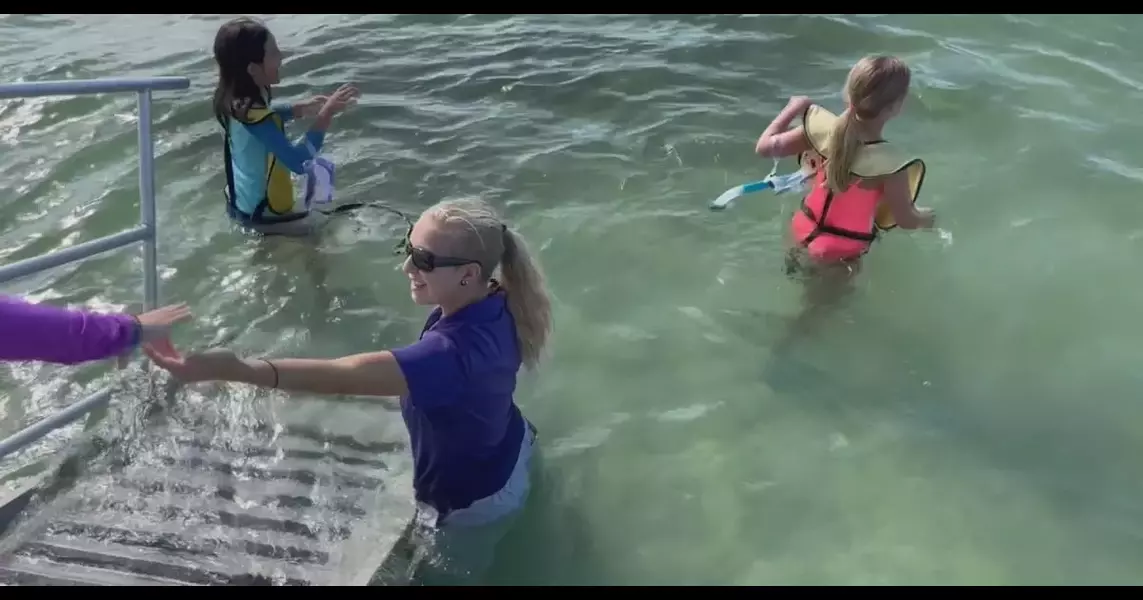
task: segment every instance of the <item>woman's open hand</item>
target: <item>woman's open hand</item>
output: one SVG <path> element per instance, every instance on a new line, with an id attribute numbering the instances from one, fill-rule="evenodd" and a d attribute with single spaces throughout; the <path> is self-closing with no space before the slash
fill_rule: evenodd
<path id="1" fill-rule="evenodd" d="M 140 326 L 139 339 L 140 344 L 156 341 L 169 340 L 169 335 L 174 324 L 192 317 L 190 310 L 185 304 L 180 304 L 170 305 L 140 314 L 135 317 Z M 128 351 L 120 355 L 116 362 L 118 368 L 123 369 L 127 367 L 132 352 Z"/>
<path id="2" fill-rule="evenodd" d="M 140 341 L 144 343 L 167 339 L 174 324 L 187 319 L 191 317 L 191 312 L 185 303 L 167 306 L 140 314 L 136 317 L 142 328 Z"/>
<path id="3" fill-rule="evenodd" d="M 181 354 L 167 338 L 144 346 L 144 352 L 155 364 L 171 373 L 177 379 L 184 382 L 219 380 L 234 380 L 247 365 L 230 349 L 217 349 L 185 355 Z"/>

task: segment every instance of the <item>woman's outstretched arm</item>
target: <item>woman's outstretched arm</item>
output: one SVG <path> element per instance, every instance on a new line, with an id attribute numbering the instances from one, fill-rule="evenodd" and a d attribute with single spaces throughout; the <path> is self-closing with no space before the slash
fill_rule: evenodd
<path id="1" fill-rule="evenodd" d="M 325 395 L 349 395 L 378 397 L 411 396 L 415 405 L 426 407 L 449 402 L 465 381 L 462 364 L 455 347 L 447 337 L 435 332 L 427 332 L 418 342 L 401 348 L 355 354 L 333 359 L 281 358 L 241 358 L 229 349 L 219 349 L 183 355 L 167 340 L 144 346 L 144 351 L 154 363 L 182 381 L 226 381 L 244 383 L 263 387 Z"/>

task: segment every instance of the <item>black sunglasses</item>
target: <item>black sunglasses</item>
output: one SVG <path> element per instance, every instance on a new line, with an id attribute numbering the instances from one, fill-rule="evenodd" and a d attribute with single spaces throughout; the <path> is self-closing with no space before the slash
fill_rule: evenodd
<path id="1" fill-rule="evenodd" d="M 476 264 L 480 262 L 477 260 L 438 256 L 431 252 L 425 249 L 412 246 L 410 242 L 406 241 L 405 246 L 405 254 L 409 256 L 414 267 L 423 272 L 430 272 L 439 267 L 443 267 L 460 266 L 470 264 Z"/>
<path id="2" fill-rule="evenodd" d="M 372 204 L 371 206 L 392 212 L 400 216 L 407 224 L 407 230 L 403 239 L 398 244 L 394 254 L 409 256 L 414 267 L 423 272 L 431 272 L 437 268 L 475 264 L 479 264 L 478 260 L 439 256 L 423 248 L 415 247 L 411 244 L 411 234 L 414 228 L 414 224 L 409 217 L 399 210 L 380 204 Z"/>

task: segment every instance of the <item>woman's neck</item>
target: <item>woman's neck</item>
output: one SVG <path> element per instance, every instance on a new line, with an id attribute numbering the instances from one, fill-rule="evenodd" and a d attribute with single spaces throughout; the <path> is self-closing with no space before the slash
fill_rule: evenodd
<path id="1" fill-rule="evenodd" d="M 493 290 L 493 286 L 488 282 L 483 286 L 474 286 L 471 291 L 459 294 L 457 298 L 444 302 L 439 303 L 442 313 L 442 317 L 446 317 L 456 313 L 471 305 L 486 299 Z"/>

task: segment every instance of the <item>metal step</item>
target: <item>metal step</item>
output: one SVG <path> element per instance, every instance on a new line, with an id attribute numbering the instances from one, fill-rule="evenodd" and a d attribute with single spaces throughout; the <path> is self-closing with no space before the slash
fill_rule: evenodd
<path id="1" fill-rule="evenodd" d="M 43 586 L 160 586 L 193 585 L 180 582 L 137 574 L 125 574 L 121 572 L 73 564 L 55 562 L 47 559 L 18 555 L 8 561 L 6 565 L 0 567 L 0 585 Z"/>
<path id="2" fill-rule="evenodd" d="M 403 530 L 412 515 L 412 500 L 385 483 L 403 475 L 390 468 L 407 451 L 402 443 L 372 444 L 302 428 L 229 435 L 223 441 L 175 427 L 146 432 L 131 444 L 142 451 L 118 468 L 88 475 L 44 508 L 49 518 L 30 532 L 24 531 L 15 553 L 0 558 L 0 585 L 363 585 L 385 556 L 386 544 L 396 545 L 398 536 L 378 533 Z"/>

